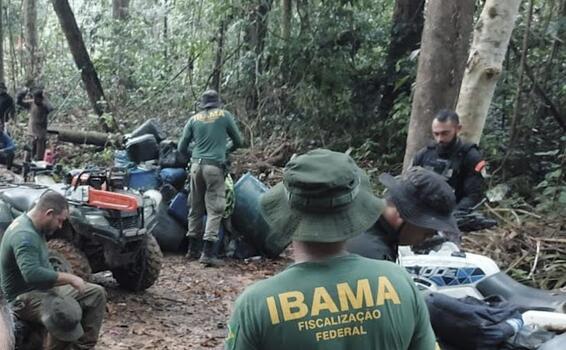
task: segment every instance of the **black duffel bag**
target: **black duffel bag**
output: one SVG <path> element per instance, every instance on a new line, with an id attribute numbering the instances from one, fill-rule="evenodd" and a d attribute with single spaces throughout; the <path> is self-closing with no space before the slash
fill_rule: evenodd
<path id="1" fill-rule="evenodd" d="M 435 333 L 441 342 L 459 350 L 494 350 L 500 348 L 504 342 L 514 335 L 522 325 L 523 321 L 518 308 L 506 302 L 499 301 L 491 304 L 485 301 L 471 297 L 467 297 L 459 299 L 450 297 L 439 293 L 431 293 L 425 297 L 432 325 Z"/>
<path id="2" fill-rule="evenodd" d="M 165 140 L 159 143 L 159 165 L 163 168 L 185 168 L 188 162 L 188 158 L 182 155 L 177 149 L 177 144 L 170 140 Z"/>

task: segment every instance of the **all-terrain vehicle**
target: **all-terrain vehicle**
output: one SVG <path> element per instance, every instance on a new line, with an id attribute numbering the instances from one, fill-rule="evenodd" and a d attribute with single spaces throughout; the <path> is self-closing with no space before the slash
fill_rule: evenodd
<path id="1" fill-rule="evenodd" d="M 131 291 L 142 291 L 153 285 L 158 278 L 161 266 L 162 254 L 156 240 L 146 229 L 146 222 L 151 220 L 157 206 L 155 200 L 130 193 L 121 193 L 106 191 L 78 182 L 73 185 L 56 184 L 48 187 L 34 184 L 0 184 L 0 235 L 17 216 L 28 210 L 45 191 L 54 190 L 64 194 L 68 200 L 70 211 L 70 217 L 60 230 L 47 237 L 47 244 L 51 251 L 50 260 L 55 269 L 72 272 L 80 277 L 87 278 L 93 273 L 101 271 L 110 270 L 121 287 Z"/>

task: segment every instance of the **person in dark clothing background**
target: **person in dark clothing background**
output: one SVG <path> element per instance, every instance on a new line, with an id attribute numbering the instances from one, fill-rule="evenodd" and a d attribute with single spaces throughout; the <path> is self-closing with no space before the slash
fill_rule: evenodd
<path id="1" fill-rule="evenodd" d="M 453 213 L 455 206 L 455 197 L 451 188 L 441 176 L 429 170 L 419 167 L 411 167 L 399 180 L 388 174 L 380 175 L 379 180 L 388 190 L 385 208 L 376 223 L 362 234 L 347 241 L 346 248 L 349 252 L 369 258 L 380 260 L 397 261 L 398 245 L 417 245 L 435 234 L 436 231 L 459 232 Z"/>
<path id="2" fill-rule="evenodd" d="M 432 124 L 432 131 L 435 142 L 419 151 L 415 156 L 412 165 L 420 166 L 433 171 L 443 176 L 455 192 L 457 205 L 455 210 L 469 210 L 476 206 L 481 200 L 483 196 L 484 178 L 486 162 L 482 158 L 477 145 L 462 141 L 458 135 L 462 127 L 457 113 L 447 110 L 441 110 L 437 114 Z"/>
<path id="3" fill-rule="evenodd" d="M 15 107 L 13 98 L 7 93 L 7 88 L 4 82 L 0 82 L 0 119 L 5 123 L 11 119 L 14 119 L 15 113 Z"/>
<path id="4" fill-rule="evenodd" d="M 0 163 L 5 164 L 8 169 L 11 169 L 13 162 L 16 147 L 12 139 L 5 130 L 4 120 L 0 119 Z"/>
<path id="5" fill-rule="evenodd" d="M 53 111 L 53 107 L 45 97 L 42 89 L 39 88 L 32 91 L 33 100 L 25 100 L 25 98 L 28 93 L 27 89 L 18 93 L 17 96 L 17 104 L 23 108 L 29 111 L 30 114 L 27 133 L 30 140 L 32 151 L 31 157 L 35 160 L 43 160 L 46 147 L 47 137 L 48 114 Z"/>

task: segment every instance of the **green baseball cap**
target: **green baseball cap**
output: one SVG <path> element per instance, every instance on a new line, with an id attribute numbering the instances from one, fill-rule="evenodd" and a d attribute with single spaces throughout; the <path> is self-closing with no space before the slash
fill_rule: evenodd
<path id="1" fill-rule="evenodd" d="M 263 216 L 276 234 L 298 241 L 323 242 L 327 243 L 344 241 L 365 231 L 377 221 L 385 206 L 384 201 L 373 195 L 369 178 L 356 164 L 352 158 L 346 154 L 323 149 L 316 149 L 296 157 L 288 162 L 284 170 L 283 181 L 264 194 L 260 199 Z"/>

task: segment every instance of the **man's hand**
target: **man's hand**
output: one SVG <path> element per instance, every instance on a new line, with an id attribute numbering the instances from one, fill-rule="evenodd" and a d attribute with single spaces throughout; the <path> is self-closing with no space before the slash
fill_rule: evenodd
<path id="1" fill-rule="evenodd" d="M 75 275 L 68 273 L 63 272 L 59 272 L 58 277 L 56 282 L 56 286 L 66 285 L 69 284 L 74 288 L 81 294 L 83 294 L 86 288 L 86 284 L 84 280 L 81 278 Z"/>

